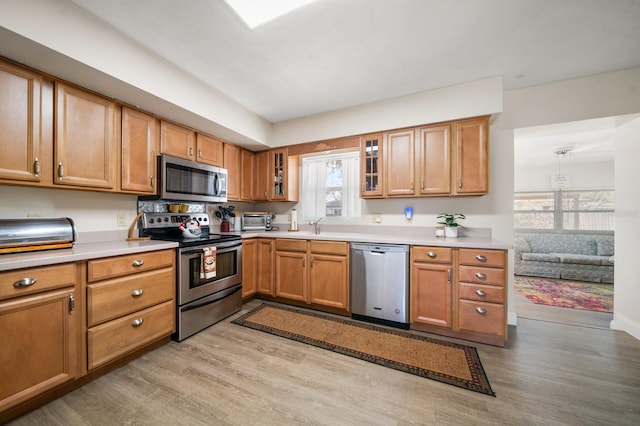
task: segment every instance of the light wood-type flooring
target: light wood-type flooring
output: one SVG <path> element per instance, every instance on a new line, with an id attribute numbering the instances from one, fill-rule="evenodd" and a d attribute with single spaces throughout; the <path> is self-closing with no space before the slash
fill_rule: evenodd
<path id="1" fill-rule="evenodd" d="M 640 341 L 625 333 L 596 327 L 568 325 L 542 320 L 519 318 L 517 327 L 510 327 L 510 339 L 505 349 L 475 343 L 496 397 L 492 397 L 422 378 L 232 324 L 229 320 L 256 306 L 259 300 L 244 305 L 243 311 L 180 343 L 172 342 L 16 420 L 13 425 L 376 425 L 640 425 Z"/>

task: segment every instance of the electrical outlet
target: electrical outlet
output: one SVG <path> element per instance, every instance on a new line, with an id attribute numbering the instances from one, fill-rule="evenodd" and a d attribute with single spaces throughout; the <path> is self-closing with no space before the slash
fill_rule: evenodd
<path id="1" fill-rule="evenodd" d="M 382 223 L 382 219 L 381 214 L 377 213 L 374 213 L 372 216 L 373 220 L 372 218 L 373 223 Z"/>
<path id="2" fill-rule="evenodd" d="M 127 226 L 126 215 L 121 213 L 117 214 L 117 226 L 120 227 L 125 227 Z"/>
<path id="3" fill-rule="evenodd" d="M 28 212 L 27 214 L 27 218 L 41 218 L 42 216 L 42 214 L 38 213 Z"/>

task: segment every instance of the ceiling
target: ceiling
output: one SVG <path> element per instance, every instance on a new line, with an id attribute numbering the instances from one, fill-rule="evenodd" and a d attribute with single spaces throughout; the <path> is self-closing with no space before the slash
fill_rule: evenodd
<path id="1" fill-rule="evenodd" d="M 501 75 L 506 90 L 521 88 L 590 75 L 640 66 L 640 0 L 539 0 L 533 1 L 489 0 L 318 0 L 251 31 L 223 0 L 70 0 L 132 39 L 271 122 L 277 122 Z"/>

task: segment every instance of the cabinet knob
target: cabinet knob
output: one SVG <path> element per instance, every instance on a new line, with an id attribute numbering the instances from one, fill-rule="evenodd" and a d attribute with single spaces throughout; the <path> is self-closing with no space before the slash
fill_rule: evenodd
<path id="1" fill-rule="evenodd" d="M 133 297 L 137 297 L 141 296 L 144 292 L 144 290 L 142 289 L 136 289 L 132 291 L 132 295 Z"/>
<path id="2" fill-rule="evenodd" d="M 61 162 L 59 162 L 58 167 L 58 179 L 61 180 L 63 179 L 64 173 L 63 163 Z"/>
<path id="3" fill-rule="evenodd" d="M 37 280 L 33 278 L 29 278 L 27 277 L 13 283 L 14 287 L 27 287 L 33 285 L 37 282 Z"/>
<path id="4" fill-rule="evenodd" d="M 144 265 L 144 260 L 135 260 L 132 262 L 132 266 L 135 267 L 139 267 L 143 265 Z"/>
<path id="5" fill-rule="evenodd" d="M 34 175 L 35 177 L 39 177 L 40 171 L 40 163 L 38 158 L 36 157 L 34 160 Z"/>
<path id="6" fill-rule="evenodd" d="M 479 272 L 475 274 L 476 278 L 481 279 L 483 280 L 487 278 L 487 275 L 483 273 Z"/>
<path id="7" fill-rule="evenodd" d="M 485 315 L 487 312 L 487 310 L 481 307 L 477 307 L 475 310 L 478 314 L 483 315 Z"/>
<path id="8" fill-rule="evenodd" d="M 142 325 L 144 321 L 144 319 L 142 318 L 138 318 L 131 322 L 132 327 L 138 327 Z"/>
<path id="9" fill-rule="evenodd" d="M 73 293 L 69 294 L 69 304 L 68 308 L 69 310 L 69 314 L 73 314 L 75 310 L 75 299 Z"/>
<path id="10" fill-rule="evenodd" d="M 486 262 L 487 259 L 486 256 L 482 255 L 476 255 L 475 258 L 480 262 Z"/>
<path id="11" fill-rule="evenodd" d="M 191 146 L 189 149 L 189 157 L 193 157 L 193 149 Z"/>
<path id="12" fill-rule="evenodd" d="M 480 297 L 485 297 L 487 293 L 485 291 L 481 290 L 479 290 L 479 289 L 474 292 Z"/>
<path id="13" fill-rule="evenodd" d="M 433 259 L 437 257 L 437 253 L 432 251 L 428 252 L 427 251 L 427 255 L 428 257 Z"/>

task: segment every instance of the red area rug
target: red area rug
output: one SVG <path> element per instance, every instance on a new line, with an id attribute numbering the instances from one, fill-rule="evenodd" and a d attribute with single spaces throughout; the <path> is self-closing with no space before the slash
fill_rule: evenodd
<path id="1" fill-rule="evenodd" d="M 597 283 L 581 282 L 534 277 L 514 276 L 514 285 L 517 290 L 528 299 L 534 303 L 552 306 L 585 310 L 592 311 L 609 313 L 613 312 L 613 285 Z"/>

